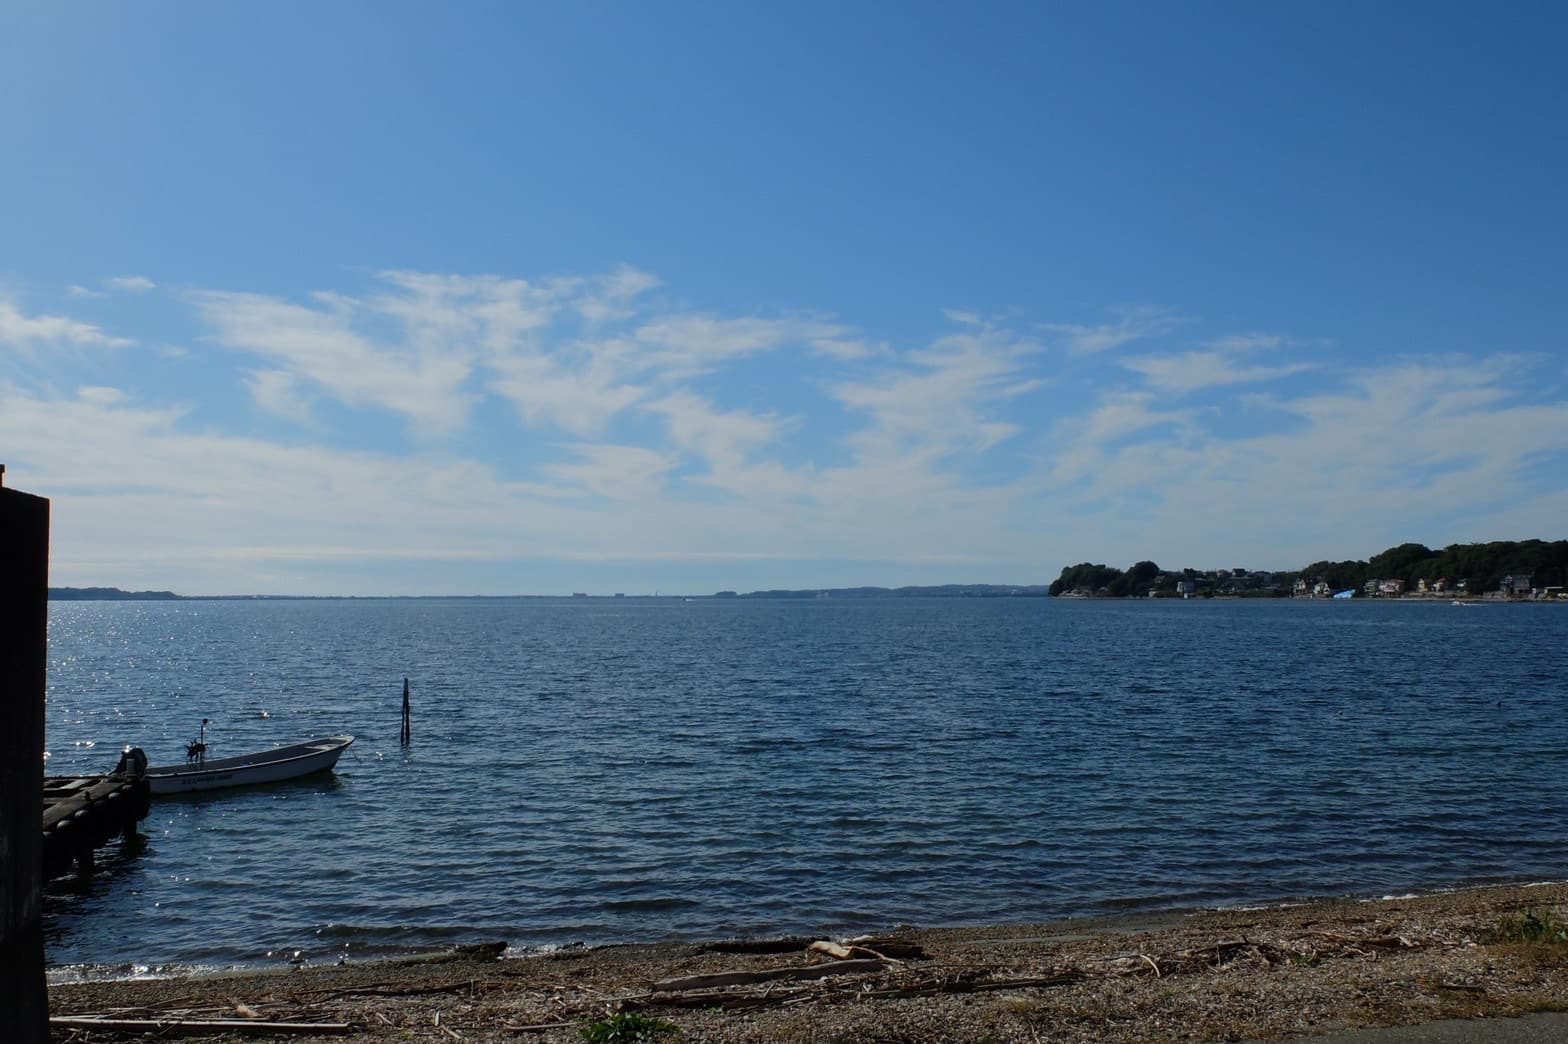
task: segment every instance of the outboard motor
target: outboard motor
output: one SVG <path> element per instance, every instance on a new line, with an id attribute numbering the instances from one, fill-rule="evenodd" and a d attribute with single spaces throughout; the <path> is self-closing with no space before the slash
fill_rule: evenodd
<path id="1" fill-rule="evenodd" d="M 188 764 L 199 763 L 204 763 L 207 750 L 207 746 L 205 742 L 205 729 L 210 720 L 203 717 L 201 724 L 201 731 L 199 737 L 186 745 L 186 756 Z"/>
<path id="2" fill-rule="evenodd" d="M 148 765 L 148 759 L 143 750 L 138 747 L 125 746 L 119 762 L 112 775 L 117 776 L 138 779 L 145 775 Z"/>

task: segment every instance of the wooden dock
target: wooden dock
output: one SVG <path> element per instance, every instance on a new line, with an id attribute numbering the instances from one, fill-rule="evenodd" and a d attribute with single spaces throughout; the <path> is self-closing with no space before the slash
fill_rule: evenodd
<path id="1" fill-rule="evenodd" d="M 148 815 L 150 807 L 150 788 L 146 780 L 104 776 L 45 777 L 43 793 L 43 867 L 45 880 L 65 875 L 74 868 L 80 879 L 91 879 L 94 867 L 94 851 L 114 838 L 135 836 L 137 824 Z"/>

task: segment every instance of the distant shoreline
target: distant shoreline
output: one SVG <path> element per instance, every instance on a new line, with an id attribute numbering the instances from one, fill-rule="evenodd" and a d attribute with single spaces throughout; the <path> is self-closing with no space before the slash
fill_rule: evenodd
<path id="1" fill-rule="evenodd" d="M 841 600 L 904 599 L 1038 599 L 1059 602 L 1265 602 L 1335 602 L 1327 597 L 1261 596 L 1242 594 L 1206 594 L 1190 597 L 1153 597 L 1124 594 L 1048 594 L 1041 585 L 954 585 L 950 588 L 826 588 L 821 591 L 723 591 L 713 594 L 175 594 L 170 591 L 122 591 L 118 588 L 49 588 L 49 602 L 518 602 L 568 602 L 573 599 L 597 602 L 713 602 Z M 1360 604 L 1447 605 L 1457 602 L 1471 608 L 1483 605 L 1568 605 L 1568 599 L 1505 599 L 1501 596 L 1458 600 L 1448 594 L 1402 594 L 1374 599 L 1337 599 Z"/>
<path id="2" fill-rule="evenodd" d="M 930 586 L 775 589 L 747 592 L 721 591 L 710 594 L 526 594 L 482 595 L 443 594 L 435 595 L 295 595 L 291 594 L 183 595 L 168 591 L 128 591 L 111 587 L 52 587 L 47 590 L 49 601 L 257 601 L 280 600 L 444 600 L 565 599 L 631 601 L 662 601 L 764 599 L 812 600 L 817 599 L 900 598 L 1049 598 L 1048 585 L 950 584 Z"/>
<path id="3" fill-rule="evenodd" d="M 112 587 L 89 587 L 85 588 L 67 587 L 49 587 L 47 593 L 48 601 L 86 601 L 156 600 L 161 601 L 178 600 L 183 597 L 170 591 L 127 591 Z"/>

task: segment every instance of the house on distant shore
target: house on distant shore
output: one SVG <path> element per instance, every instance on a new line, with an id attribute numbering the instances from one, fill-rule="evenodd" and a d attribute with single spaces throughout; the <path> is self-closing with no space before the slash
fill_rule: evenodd
<path id="1" fill-rule="evenodd" d="M 1378 593 L 1383 597 L 1399 597 L 1403 595 L 1405 587 L 1405 581 L 1401 579 L 1389 579 L 1380 582 Z"/>
<path id="2" fill-rule="evenodd" d="M 1329 584 L 1320 577 L 1315 577 L 1310 581 L 1303 577 L 1295 581 L 1292 591 L 1293 597 L 1317 598 L 1325 598 L 1332 597 L 1333 591 Z"/>
<path id="3" fill-rule="evenodd" d="M 1501 590 L 1505 598 L 1527 598 L 1531 596 L 1532 590 L 1532 576 L 1527 574 L 1505 576 L 1502 581 Z"/>

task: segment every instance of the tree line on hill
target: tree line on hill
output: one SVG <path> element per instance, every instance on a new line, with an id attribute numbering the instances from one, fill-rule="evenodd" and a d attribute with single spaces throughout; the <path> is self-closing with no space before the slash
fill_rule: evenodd
<path id="1" fill-rule="evenodd" d="M 1450 587 L 1465 579 L 1468 593 L 1478 594 L 1499 589 L 1505 577 L 1530 575 L 1532 587 L 1568 586 L 1568 540 L 1548 542 L 1534 539 L 1522 541 L 1498 541 L 1481 544 L 1454 544 L 1437 551 L 1418 543 L 1403 543 L 1364 560 L 1318 561 L 1296 571 L 1251 574 L 1244 570 L 1199 571 L 1186 569 L 1173 572 L 1160 569 L 1153 561 L 1140 561 L 1125 571 L 1101 564 L 1082 563 L 1064 568 L 1048 591 L 1053 597 L 1080 591 L 1117 597 L 1144 597 L 1168 587 L 1174 592 L 1181 580 L 1193 581 L 1198 594 L 1226 593 L 1261 596 L 1287 596 L 1298 578 L 1313 584 L 1321 582 L 1334 590 L 1362 590 L 1369 581 L 1399 579 L 1415 589 L 1419 581 L 1447 580 Z"/>
<path id="2" fill-rule="evenodd" d="M 49 587 L 47 591 L 47 599 L 51 601 L 90 600 L 174 600 L 180 597 L 171 591 L 128 591 L 111 587 Z"/>

